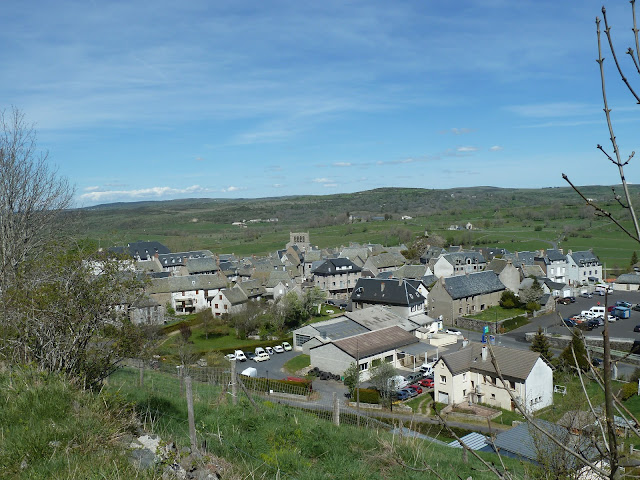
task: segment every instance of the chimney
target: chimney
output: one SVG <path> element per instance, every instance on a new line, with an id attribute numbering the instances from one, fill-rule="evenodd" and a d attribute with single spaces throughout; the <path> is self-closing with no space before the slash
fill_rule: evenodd
<path id="1" fill-rule="evenodd" d="M 482 347 L 482 351 L 481 358 L 482 356 L 482 361 L 486 361 L 487 359 L 488 350 L 486 345 L 483 345 Z"/>

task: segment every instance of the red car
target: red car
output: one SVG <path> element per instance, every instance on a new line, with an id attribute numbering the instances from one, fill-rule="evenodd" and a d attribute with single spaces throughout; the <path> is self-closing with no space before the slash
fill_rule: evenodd
<path id="1" fill-rule="evenodd" d="M 410 388 L 416 391 L 417 394 L 421 394 L 423 391 L 420 385 L 416 384 L 412 384 L 414 385 L 411 385 L 407 388 Z"/>
<path id="2" fill-rule="evenodd" d="M 433 378 L 423 378 L 425 379 L 421 379 L 418 383 L 422 386 L 426 388 L 433 388 L 434 386 L 434 382 Z"/>

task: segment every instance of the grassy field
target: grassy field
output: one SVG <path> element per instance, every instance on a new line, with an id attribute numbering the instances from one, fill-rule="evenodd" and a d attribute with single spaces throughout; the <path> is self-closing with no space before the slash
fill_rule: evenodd
<path id="1" fill-rule="evenodd" d="M 546 249 L 557 243 L 560 248 L 578 250 L 592 248 L 610 271 L 628 266 L 632 252 L 639 247 L 607 219 L 595 216 L 570 188 L 526 189 L 475 188 L 439 190 L 388 188 L 350 194 L 231 200 L 200 199 L 108 205 L 77 211 L 77 222 L 71 222 L 75 235 L 92 239 L 100 246 L 122 245 L 135 240 L 158 240 L 174 251 L 208 249 L 216 253 L 233 253 L 237 255 L 264 254 L 280 249 L 288 242 L 290 231 L 308 231 L 313 245 L 323 248 L 347 245 L 351 242 L 397 245 L 425 232 L 441 236 L 448 243 L 470 247 L 488 245 L 506 248 L 511 251 Z M 624 220 L 625 214 L 611 198 L 610 188 L 597 186 L 583 188 L 584 193 Z M 230 224 L 236 220 L 279 218 L 278 222 L 249 224 L 245 229 Z M 448 231 L 449 225 L 466 225 L 467 221 L 473 224 L 474 230 Z M 637 200 L 640 188 L 632 185 L 632 193 Z M 374 215 L 387 219 L 378 221 L 370 220 Z M 411 220 L 401 220 L 401 215 L 411 215 Z M 357 218 L 349 223 L 347 214 Z"/>
<path id="2" fill-rule="evenodd" d="M 301 354 L 284 363 L 284 367 L 289 373 L 294 374 L 299 370 L 306 367 L 310 366 L 310 355 Z"/>
<path id="3" fill-rule="evenodd" d="M 484 321 L 491 322 L 497 322 L 509 318 L 526 314 L 526 310 L 517 308 L 510 309 L 506 309 L 499 306 L 493 306 L 488 308 L 481 312 L 472 315 L 468 315 L 468 317 Z"/>

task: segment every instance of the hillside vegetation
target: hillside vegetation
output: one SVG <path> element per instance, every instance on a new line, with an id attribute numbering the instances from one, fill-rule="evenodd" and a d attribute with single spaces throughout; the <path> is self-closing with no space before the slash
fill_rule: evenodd
<path id="1" fill-rule="evenodd" d="M 609 270 L 625 270 L 637 244 L 627 238 L 609 221 L 595 215 L 570 188 L 506 189 L 490 187 L 476 187 L 444 190 L 389 188 L 354 193 L 322 196 L 299 196 L 253 199 L 199 199 L 111 204 L 74 211 L 73 233 L 77 236 L 90 238 L 103 247 L 139 240 L 157 240 L 167 245 L 173 251 L 208 249 L 216 253 L 234 253 L 238 255 L 265 254 L 283 247 L 288 240 L 290 231 L 309 231 L 312 243 L 322 248 L 343 245 L 353 242 L 395 245 L 408 242 L 427 231 L 429 235 L 439 234 L 447 243 L 482 246 L 487 245 L 503 247 L 512 251 L 551 248 L 556 242 L 560 248 L 578 250 L 593 248 Z M 624 219 L 626 214 L 613 199 L 610 188 L 603 186 L 582 187 L 583 193 Z M 250 223 L 246 228 L 230 225 L 237 221 L 275 218 L 278 222 Z M 474 226 L 473 231 L 449 231 L 451 224 L 465 226 L 468 221 Z M 632 186 L 633 199 L 640 203 L 640 187 Z M 411 220 L 400 220 L 403 215 L 411 216 Z M 372 217 L 385 218 L 376 221 Z"/>

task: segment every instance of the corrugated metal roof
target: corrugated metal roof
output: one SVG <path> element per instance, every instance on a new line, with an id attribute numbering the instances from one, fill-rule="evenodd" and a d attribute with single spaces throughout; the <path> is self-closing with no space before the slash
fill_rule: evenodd
<path id="1" fill-rule="evenodd" d="M 414 331 L 419 325 L 405 318 L 399 316 L 390 310 L 382 306 L 377 305 L 349 312 L 344 312 L 345 316 L 365 327 L 369 330 L 378 330 L 392 326 L 398 326 L 407 331 Z"/>
<path id="2" fill-rule="evenodd" d="M 469 448 L 473 450 L 480 450 L 487 446 L 488 444 L 487 438 L 483 435 L 476 432 L 472 432 L 460 438 L 465 445 Z M 455 448 L 462 448 L 462 444 L 457 440 L 449 443 L 448 446 Z"/>
<path id="3" fill-rule="evenodd" d="M 339 340 L 344 338 L 362 334 L 370 331 L 371 330 L 345 317 L 344 316 L 342 321 L 323 325 L 319 324 L 310 325 L 317 330 L 320 336 L 328 338 L 332 340 Z"/>

